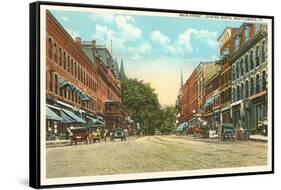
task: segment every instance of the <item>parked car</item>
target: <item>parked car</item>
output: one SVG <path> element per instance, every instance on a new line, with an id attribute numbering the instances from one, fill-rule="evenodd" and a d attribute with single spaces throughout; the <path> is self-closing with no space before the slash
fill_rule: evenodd
<path id="1" fill-rule="evenodd" d="M 77 145 L 79 141 L 80 142 L 84 142 L 88 144 L 90 143 L 91 139 L 90 134 L 88 128 L 78 127 L 80 128 L 75 128 L 71 129 L 71 133 L 72 133 L 70 136 L 70 144 L 73 145 L 73 144 Z"/>
<path id="2" fill-rule="evenodd" d="M 116 139 L 120 139 L 122 141 L 126 141 L 126 135 L 124 131 L 125 130 L 119 129 L 115 130 L 111 135 L 111 141 L 114 141 Z"/>
<path id="3" fill-rule="evenodd" d="M 234 125 L 229 123 L 224 123 L 226 124 L 221 124 L 219 127 L 219 133 L 218 133 L 219 135 L 218 136 L 219 140 L 235 140 L 235 132 Z"/>

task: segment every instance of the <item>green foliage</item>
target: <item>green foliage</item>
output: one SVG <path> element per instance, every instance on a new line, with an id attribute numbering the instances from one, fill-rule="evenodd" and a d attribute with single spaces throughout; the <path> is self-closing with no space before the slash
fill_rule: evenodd
<path id="1" fill-rule="evenodd" d="M 122 82 L 122 101 L 125 106 L 129 109 L 131 116 L 135 123 L 139 123 L 142 130 L 147 134 L 154 134 L 156 128 L 161 131 L 166 131 L 170 129 L 174 126 L 175 120 L 175 107 L 169 107 L 161 109 L 159 101 L 154 89 L 150 85 L 149 83 L 145 83 L 136 79 L 128 79 L 123 81 Z"/>

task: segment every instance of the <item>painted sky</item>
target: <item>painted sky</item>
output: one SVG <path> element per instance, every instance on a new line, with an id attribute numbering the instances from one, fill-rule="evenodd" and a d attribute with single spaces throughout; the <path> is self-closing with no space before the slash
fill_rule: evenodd
<path id="1" fill-rule="evenodd" d="M 106 44 L 109 49 L 111 39 L 113 43 L 113 57 L 117 57 L 119 64 L 122 57 L 126 75 L 130 78 L 136 78 L 150 83 L 157 93 L 161 105 L 174 105 L 177 97 L 180 85 L 180 73 L 182 68 L 184 81 L 187 79 L 195 67 L 202 61 L 211 61 L 216 60 L 219 56 L 219 45 L 217 39 L 226 27 L 238 27 L 243 23 L 235 21 L 212 20 L 175 17 L 152 16 L 116 14 L 88 12 L 81 12 L 53 10 L 52 13 L 55 17 L 73 38 L 79 36 L 83 41 L 96 40 L 98 44 Z"/>

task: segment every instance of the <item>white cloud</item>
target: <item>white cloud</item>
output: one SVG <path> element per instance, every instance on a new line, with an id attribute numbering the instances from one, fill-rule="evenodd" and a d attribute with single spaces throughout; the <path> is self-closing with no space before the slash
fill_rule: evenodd
<path id="1" fill-rule="evenodd" d="M 69 18 L 65 16 L 63 16 L 60 18 L 66 22 L 70 21 L 69 20 Z"/>
<path id="2" fill-rule="evenodd" d="M 89 17 L 90 19 L 96 22 L 101 21 L 105 23 L 112 23 L 114 20 L 114 14 L 110 13 L 97 13 L 95 14 L 90 14 Z"/>
<path id="3" fill-rule="evenodd" d="M 119 15 L 115 17 L 115 22 L 117 26 L 121 33 L 121 37 L 128 40 L 137 39 L 141 37 L 142 33 L 142 31 L 136 26 L 135 25 L 135 21 L 133 17 L 129 16 L 127 16 Z"/>
<path id="4" fill-rule="evenodd" d="M 157 31 L 153 31 L 150 35 L 150 36 L 152 40 L 153 41 L 158 43 L 162 45 L 168 45 L 166 44 L 170 43 L 170 39 L 165 35 L 160 32 L 161 31 L 155 30 Z"/>
<path id="5" fill-rule="evenodd" d="M 96 26 L 96 30 L 94 36 L 93 34 L 93 38 L 100 39 L 98 40 L 102 40 L 104 41 L 113 39 L 115 35 L 114 31 L 109 28 L 108 27 L 97 24 Z"/>
<path id="6" fill-rule="evenodd" d="M 75 37 L 80 37 L 80 35 L 79 31 L 76 31 L 69 28 L 66 28 L 66 30 L 73 39 L 75 39 Z"/>

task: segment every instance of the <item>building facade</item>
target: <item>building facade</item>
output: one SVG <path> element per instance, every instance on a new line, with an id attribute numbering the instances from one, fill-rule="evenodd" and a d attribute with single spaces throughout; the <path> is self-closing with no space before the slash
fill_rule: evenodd
<path id="1" fill-rule="evenodd" d="M 103 56 L 94 56 L 92 60 L 82 48 L 81 38 L 76 38 L 75 42 L 48 10 L 46 16 L 46 86 L 47 120 L 46 118 L 47 125 L 46 129 L 47 135 L 47 140 L 53 140 L 59 138 L 67 138 L 69 131 L 72 127 L 81 127 L 102 126 L 106 125 L 105 114 L 106 101 L 110 100 L 121 103 L 121 87 L 120 82 L 117 78 L 112 68 L 105 65 Z M 129 115 L 124 114 L 124 119 Z M 94 47 L 95 43 L 91 45 Z"/>
<path id="2" fill-rule="evenodd" d="M 233 54 L 230 56 L 229 61 L 232 71 L 232 100 L 231 106 L 233 123 L 236 128 L 242 128 L 252 133 L 257 132 L 260 123 L 267 119 L 267 82 L 268 78 L 267 71 L 268 67 L 267 48 L 267 30 L 266 25 L 260 24 L 244 23 L 238 30 L 235 35 L 235 48 Z"/>
<path id="3" fill-rule="evenodd" d="M 222 33 L 218 39 L 220 47 L 220 62 L 221 88 L 221 108 L 220 115 L 221 123 L 232 123 L 231 116 L 230 106 L 231 102 L 231 84 L 232 86 L 231 77 L 231 66 L 229 62 L 229 56 L 233 54 L 234 52 L 235 45 L 234 41 L 235 42 L 234 38 L 238 28 L 226 28 Z"/>

